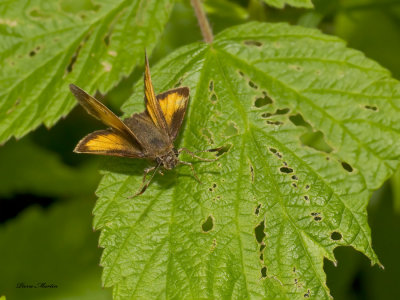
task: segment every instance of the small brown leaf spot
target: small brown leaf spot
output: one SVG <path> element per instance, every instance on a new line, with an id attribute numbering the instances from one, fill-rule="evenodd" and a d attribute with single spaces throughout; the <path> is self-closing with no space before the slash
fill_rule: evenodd
<path id="1" fill-rule="evenodd" d="M 288 174 L 293 173 L 293 169 L 288 167 L 281 167 L 280 170 L 280 172 Z"/>
<path id="2" fill-rule="evenodd" d="M 260 210 L 262 206 L 261 202 L 260 204 L 258 204 L 255 210 L 255 212 L 254 212 L 256 216 L 258 216 L 260 212 Z"/>
<path id="3" fill-rule="evenodd" d="M 113 50 L 109 51 L 108 50 L 108 55 L 115 57 L 117 56 L 117 52 L 115 51 L 111 51 Z"/>
<path id="4" fill-rule="evenodd" d="M 301 66 L 297 65 L 289 65 L 289 69 L 291 69 L 299 72 L 303 70 L 303 68 Z"/>
<path id="5" fill-rule="evenodd" d="M 265 279 L 267 276 L 267 268 L 265 265 L 263 268 L 262 266 L 261 273 L 261 279 Z"/>
<path id="6" fill-rule="evenodd" d="M 254 183 L 254 169 L 251 163 L 249 165 L 250 168 L 251 182 Z"/>
<path id="7" fill-rule="evenodd" d="M 214 225 L 214 220 L 212 215 L 209 215 L 208 217 L 202 225 L 202 229 L 204 233 L 207 233 L 213 229 Z"/>
<path id="8" fill-rule="evenodd" d="M 212 246 L 211 244 L 210 252 L 213 252 L 217 246 L 217 242 L 216 239 L 213 239 Z"/>
<path id="9" fill-rule="evenodd" d="M 253 81 L 249 80 L 248 84 L 251 88 L 256 89 L 258 89 L 258 87 Z"/>
<path id="10" fill-rule="evenodd" d="M 298 179 L 299 178 L 295 175 L 292 175 L 291 179 L 292 177 L 292 179 L 297 181 Z"/>
<path id="11" fill-rule="evenodd" d="M 110 72 L 112 68 L 112 66 L 109 62 L 105 61 L 101 62 L 101 63 L 103 67 L 103 70 L 106 72 Z"/>
<path id="12" fill-rule="evenodd" d="M 353 172 L 353 169 L 351 165 L 346 162 L 342 162 L 341 164 L 344 169 L 348 172 Z"/>
<path id="13" fill-rule="evenodd" d="M 304 298 L 309 298 L 311 296 L 311 292 L 308 288 L 307 293 L 304 294 Z"/>
<path id="14" fill-rule="evenodd" d="M 262 107 L 266 105 L 274 103 L 273 102 L 273 101 L 268 95 L 266 91 L 263 91 L 262 94 L 262 96 L 256 98 L 255 103 L 254 101 L 254 106 L 258 108 Z"/>
<path id="15" fill-rule="evenodd" d="M 245 40 L 243 43 L 248 46 L 252 46 L 261 47 L 263 44 L 261 42 L 253 40 Z"/>
<path id="16" fill-rule="evenodd" d="M 209 92 L 215 91 L 214 90 L 214 83 L 212 79 L 209 83 Z"/>
<path id="17" fill-rule="evenodd" d="M 339 232 L 335 231 L 331 233 L 331 239 L 337 241 L 342 239 L 342 234 Z"/>
<path id="18" fill-rule="evenodd" d="M 378 111 L 378 107 L 376 106 L 365 105 L 365 108 L 373 111 Z"/>
<path id="19" fill-rule="evenodd" d="M 255 236 L 258 243 L 261 244 L 263 243 L 263 240 L 265 236 L 264 229 L 265 227 L 264 220 L 258 224 L 255 228 Z"/>
<path id="20" fill-rule="evenodd" d="M 304 195 L 304 197 L 305 201 L 309 201 L 309 196 L 308 195 Z"/>

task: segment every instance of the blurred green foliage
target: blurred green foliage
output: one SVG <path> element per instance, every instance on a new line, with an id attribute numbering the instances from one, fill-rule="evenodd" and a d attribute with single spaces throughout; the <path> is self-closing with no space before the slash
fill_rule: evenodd
<path id="1" fill-rule="evenodd" d="M 80 137 L 98 127 L 98 123 L 91 121 L 79 108 L 48 131 L 42 127 L 29 136 L 19 141 L 10 141 L 0 148 L 0 201 L 2 216 L 0 227 L 0 295 L 6 295 L 8 299 L 111 299 L 110 290 L 101 288 L 100 278 L 101 270 L 98 266 L 101 251 L 97 247 L 98 234 L 91 231 L 91 213 L 94 203 L 94 191 L 99 179 L 97 158 L 84 157 L 72 154 L 72 149 Z M 327 1 L 314 0 L 315 10 L 287 7 L 279 11 L 256 0 L 243 1 L 207 0 L 205 6 L 215 33 L 233 25 L 253 20 L 284 22 L 319 28 L 327 33 L 336 35 L 346 40 L 350 46 L 361 51 L 390 70 L 396 78 L 400 79 L 400 1 L 382 0 Z M 398 238 L 400 230 L 400 177 L 397 173 L 390 181 L 374 194 L 368 209 L 374 247 L 385 269 L 371 268 L 369 260 L 361 254 L 349 248 L 338 248 L 335 252 L 338 263 L 337 267 L 326 261 L 327 282 L 335 299 L 394 299 L 398 293 L 397 280 L 400 276 L 400 242 Z M 151 57 L 153 64 L 180 46 L 202 39 L 189 1 L 182 1 L 175 5 L 170 19 Z M 133 91 L 133 83 L 141 77 L 142 70 L 140 66 L 104 96 L 104 101 L 116 112 Z M 15 286 L 20 282 L 31 284 L 42 282 L 59 285 L 57 289 L 19 289 Z M 304 144 L 322 148 L 326 147 L 316 133 L 311 132 L 301 140 Z M 12 207 L 22 194 L 27 199 L 26 204 L 16 216 Z M 42 208 L 35 205 L 36 197 L 49 197 L 53 200 L 48 208 Z M 83 10 L 92 2 L 86 1 L 82 7 L 71 6 L 68 1 L 62 1 L 65 10 Z"/>

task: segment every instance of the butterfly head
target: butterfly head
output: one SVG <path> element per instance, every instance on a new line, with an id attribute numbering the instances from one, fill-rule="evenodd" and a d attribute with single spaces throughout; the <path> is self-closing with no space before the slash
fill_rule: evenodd
<path id="1" fill-rule="evenodd" d="M 178 151 L 174 148 L 173 148 L 166 154 L 156 159 L 157 163 L 160 163 L 166 170 L 170 170 L 174 168 L 178 163 L 179 162 L 178 155 Z"/>

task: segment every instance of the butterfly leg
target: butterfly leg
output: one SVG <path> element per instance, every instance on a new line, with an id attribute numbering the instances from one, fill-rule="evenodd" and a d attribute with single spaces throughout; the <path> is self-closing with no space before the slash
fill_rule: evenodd
<path id="1" fill-rule="evenodd" d="M 193 157 L 198 159 L 202 161 L 211 162 L 218 160 L 218 158 L 213 159 L 209 159 L 203 158 L 199 156 L 198 157 L 195 153 L 211 152 L 215 152 L 220 150 L 222 147 L 218 148 L 217 148 L 200 151 L 193 152 L 185 148 L 180 148 L 178 151 L 178 153 L 185 152 L 192 156 Z"/>
<path id="2" fill-rule="evenodd" d="M 179 161 L 179 164 L 181 164 L 185 165 L 190 166 L 191 169 L 196 180 L 201 184 L 202 184 L 202 183 L 198 177 L 196 172 L 194 168 L 192 163 L 183 161 Z"/>
<path id="3" fill-rule="evenodd" d="M 136 196 L 138 196 L 144 193 L 155 175 L 157 172 L 158 167 L 159 169 L 160 164 L 156 165 L 158 166 L 147 168 L 145 169 L 142 181 L 142 185 L 134 195 L 127 198 L 132 198 Z M 154 170 L 155 170 L 152 175 L 149 181 L 146 182 L 146 178 L 148 174 L 149 173 Z"/>

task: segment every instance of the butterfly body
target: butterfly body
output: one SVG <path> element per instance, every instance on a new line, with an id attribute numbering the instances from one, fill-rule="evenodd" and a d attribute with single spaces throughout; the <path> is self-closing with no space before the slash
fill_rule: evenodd
<path id="1" fill-rule="evenodd" d="M 147 159 L 155 161 L 157 165 L 145 170 L 142 187 L 136 195 L 143 193 L 151 180 L 145 185 L 146 174 L 155 169 L 152 179 L 159 167 L 169 170 L 181 164 L 190 166 L 197 180 L 197 176 L 191 163 L 178 160 L 180 151 L 185 151 L 194 157 L 207 161 L 214 161 L 200 158 L 185 148 L 177 150 L 173 144 L 178 134 L 184 118 L 189 98 L 189 87 L 180 87 L 155 95 L 151 80 L 148 61 L 146 55 L 145 60 L 144 89 L 146 110 L 141 113 L 136 113 L 123 121 L 104 105 L 100 102 L 75 85 L 70 84 L 70 89 L 80 104 L 85 108 L 88 113 L 110 127 L 109 129 L 95 131 L 84 137 L 75 147 L 74 152 L 134 158 Z M 215 151 L 219 149 L 214 149 L 206 151 Z"/>

